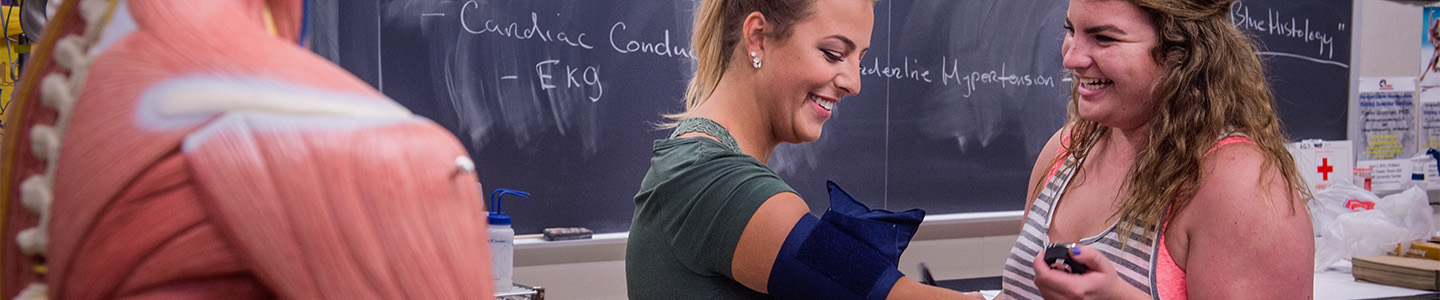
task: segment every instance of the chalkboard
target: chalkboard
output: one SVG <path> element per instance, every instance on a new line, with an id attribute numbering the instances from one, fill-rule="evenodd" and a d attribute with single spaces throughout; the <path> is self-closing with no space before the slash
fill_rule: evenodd
<path id="1" fill-rule="evenodd" d="M 695 67 L 688 47 L 696 0 L 603 1 L 579 0 L 384 0 L 339 5 L 339 0 L 314 0 L 312 47 L 407 107 L 451 130 L 473 154 L 485 191 L 506 187 L 532 192 L 530 199 L 510 199 L 504 206 L 518 233 L 535 233 L 546 227 L 585 226 L 600 232 L 627 231 L 634 206 L 633 197 L 649 164 L 652 142 L 669 133 L 654 128 L 661 114 L 681 111 L 684 87 Z M 1031 165 L 1049 136 L 1063 124 L 1071 80 L 1059 61 L 1066 2 L 1051 0 L 885 0 L 877 3 L 871 50 L 862 61 L 863 91 L 841 102 L 819 141 L 800 145 L 782 144 L 769 163 L 819 213 L 827 207 L 824 180 L 834 180 L 870 206 L 898 210 L 921 207 L 933 214 L 1021 210 Z M 1348 72 L 1350 3 L 1308 4 L 1308 0 L 1273 0 L 1236 3 L 1231 21 L 1249 20 L 1245 28 L 1265 42 L 1267 64 L 1291 132 L 1306 138 L 1344 138 Z M 1270 29 L 1279 18 L 1301 20 Z M 1324 36 L 1319 54 L 1315 37 Z"/>
<path id="2" fill-rule="evenodd" d="M 1346 140 L 1350 68 L 1353 2 L 1346 1 L 1268 0 L 1264 1 L 1238 1 L 1231 7 L 1231 22 L 1258 39 L 1261 45 L 1261 55 L 1278 104 L 1277 109 L 1293 140 L 1307 139 Z"/>

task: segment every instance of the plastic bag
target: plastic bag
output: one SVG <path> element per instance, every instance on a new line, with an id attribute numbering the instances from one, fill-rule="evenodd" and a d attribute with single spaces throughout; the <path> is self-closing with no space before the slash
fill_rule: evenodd
<path id="1" fill-rule="evenodd" d="M 1339 260 L 1347 258 L 1383 255 L 1395 249 L 1397 243 L 1407 248 L 1411 241 L 1430 238 L 1433 231 L 1432 209 L 1429 205 L 1428 197 L 1423 189 L 1412 187 L 1402 192 L 1381 198 L 1348 182 L 1340 181 L 1328 188 L 1315 194 L 1316 198 L 1308 203 L 1315 233 L 1315 271 L 1322 271 Z"/>

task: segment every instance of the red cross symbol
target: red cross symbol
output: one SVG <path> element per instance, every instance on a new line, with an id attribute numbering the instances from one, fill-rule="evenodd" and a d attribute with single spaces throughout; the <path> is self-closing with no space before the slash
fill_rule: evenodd
<path id="1" fill-rule="evenodd" d="M 1333 172 L 1334 167 L 1328 164 L 1328 158 L 1322 158 L 1322 164 L 1317 168 L 1317 172 L 1322 173 L 1322 180 L 1328 181 L 1328 174 Z"/>

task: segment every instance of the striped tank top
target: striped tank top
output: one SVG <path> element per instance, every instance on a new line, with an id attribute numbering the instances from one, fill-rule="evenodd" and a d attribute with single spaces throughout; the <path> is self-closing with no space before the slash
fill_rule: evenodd
<path id="1" fill-rule="evenodd" d="M 1128 247 L 1121 247 L 1117 221 L 1098 235 L 1081 239 L 1078 244 L 1086 245 L 1098 250 L 1111 261 L 1122 280 L 1157 299 L 1162 295 L 1169 299 L 1186 299 L 1184 274 L 1169 257 L 1168 251 L 1162 249 L 1164 226 L 1145 234 L 1132 232 L 1127 242 Z M 1006 261 L 1002 278 L 1003 293 L 1007 299 L 1042 299 L 1034 283 L 1033 261 L 1040 251 L 1052 244 L 1048 235 L 1053 213 L 1058 203 L 1058 198 L 1067 187 L 1077 169 L 1078 161 L 1072 154 L 1060 154 L 1066 156 L 1065 160 L 1057 163 L 1050 168 L 1048 180 L 1035 200 L 1023 224 L 1022 230 Z M 1219 148 L 1231 144 L 1251 142 L 1245 133 L 1233 131 L 1219 137 L 1218 142 L 1205 152 L 1205 156 Z M 1161 224 L 1167 224 L 1168 212 L 1161 217 Z M 1157 285 L 1157 280 L 1162 281 L 1165 286 Z"/>
<path id="2" fill-rule="evenodd" d="M 1058 196 L 1062 194 L 1077 170 L 1077 161 L 1073 155 L 1067 155 L 1067 159 L 1051 168 L 1051 176 L 1034 202 L 1024 222 L 1023 228 L 1006 261 L 1002 276 L 1003 293 L 1007 299 L 1042 299 L 1034 283 L 1033 261 L 1040 251 L 1051 245 L 1048 234 L 1052 213 L 1056 206 Z M 1158 230 L 1148 235 L 1133 232 L 1127 242 L 1129 246 L 1122 250 L 1119 233 L 1115 230 L 1118 224 L 1111 224 L 1111 226 L 1098 235 L 1082 239 L 1077 243 L 1092 247 L 1103 253 L 1114 265 L 1122 280 L 1151 295 L 1156 295 L 1154 272 L 1158 248 Z"/>

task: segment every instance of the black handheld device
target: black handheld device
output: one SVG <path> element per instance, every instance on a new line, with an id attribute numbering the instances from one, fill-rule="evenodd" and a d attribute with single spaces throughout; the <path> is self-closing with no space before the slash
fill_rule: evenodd
<path id="1" fill-rule="evenodd" d="M 1071 248 L 1078 246 L 1070 243 L 1063 243 L 1050 246 L 1045 251 L 1045 262 L 1053 269 L 1061 270 L 1075 274 L 1082 274 L 1088 271 L 1088 267 L 1073 260 L 1071 256 Z"/>

